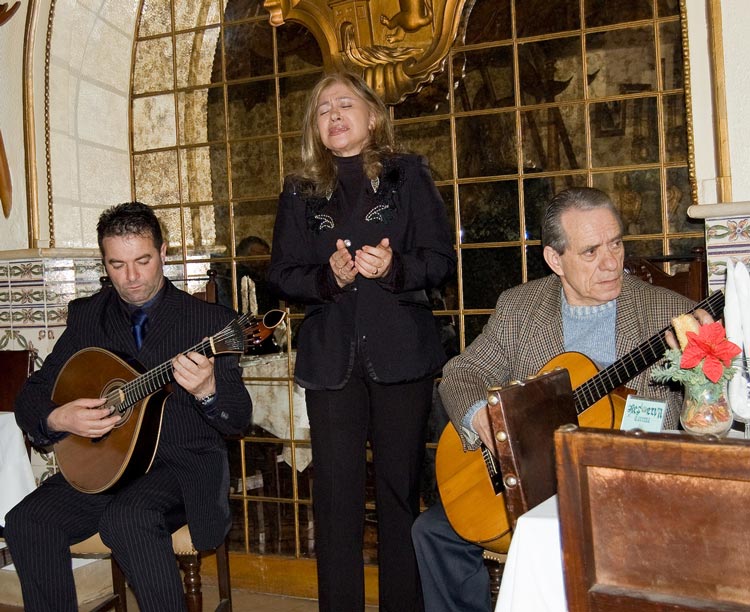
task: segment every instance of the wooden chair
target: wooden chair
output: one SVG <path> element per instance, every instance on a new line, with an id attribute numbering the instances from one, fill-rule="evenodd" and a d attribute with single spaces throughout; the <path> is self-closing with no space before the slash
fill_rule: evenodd
<path id="1" fill-rule="evenodd" d="M 644 258 L 640 257 L 626 257 L 624 267 L 626 271 L 652 284 L 670 289 L 698 302 L 708 296 L 706 258 L 705 248 L 701 247 L 694 247 L 690 256 L 665 256 Z M 687 269 L 670 274 L 664 270 L 664 264 L 687 264 Z"/>
<path id="2" fill-rule="evenodd" d="M 215 551 L 197 551 L 193 545 L 188 526 L 184 525 L 172 534 L 172 542 L 177 561 L 182 571 L 187 605 L 189 612 L 199 612 L 203 609 L 202 583 L 200 571 L 201 555 Z M 118 612 L 127 612 L 125 577 L 116 561 L 97 533 L 93 536 L 71 547 L 71 553 L 84 557 L 109 556 L 111 561 L 113 590 L 116 601 L 113 608 Z M 220 603 L 215 612 L 231 612 L 232 608 L 227 535 L 224 542 L 215 549 Z M 217 303 L 215 271 L 210 270 L 205 290 L 194 295 L 211 303 Z M 102 286 L 109 284 L 109 277 L 104 276 L 100 279 Z M 111 609 L 107 607 L 96 610 Z"/>
<path id="3" fill-rule="evenodd" d="M 515 381 L 504 387 L 491 388 L 488 393 L 488 409 L 496 445 L 495 454 L 504 487 L 504 517 L 512 531 L 519 517 L 556 493 L 555 463 L 553 433 L 559 426 L 578 422 L 569 374 L 566 369 L 558 369 L 548 373 L 530 378 L 523 382 Z M 488 566 L 491 579 L 491 589 L 494 600 L 499 590 L 502 568 L 496 563 Z M 500 563 L 504 562 L 504 555 L 487 552 L 484 558 Z"/>
<path id="4" fill-rule="evenodd" d="M 13 412 L 15 399 L 29 375 L 34 371 L 37 352 L 31 348 L 25 350 L 6 350 L 0 351 L 0 372 L 2 372 L 2 384 L 0 384 L 0 411 Z"/>
<path id="5" fill-rule="evenodd" d="M 746 574 L 750 563 L 750 533 L 744 526 L 750 501 L 750 444 L 743 440 L 692 437 L 684 435 L 610 431 L 569 426 L 555 432 L 559 508 L 566 594 L 570 612 L 613 610 L 625 612 L 677 612 L 681 611 L 750 612 L 750 583 Z"/>

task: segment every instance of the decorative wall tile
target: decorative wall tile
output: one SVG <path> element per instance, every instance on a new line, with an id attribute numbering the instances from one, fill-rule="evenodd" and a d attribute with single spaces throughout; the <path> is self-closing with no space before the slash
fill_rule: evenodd
<path id="1" fill-rule="evenodd" d="M 42 260 L 32 260 L 28 261 L 13 261 L 9 263 L 9 281 L 12 283 L 21 280 L 31 281 L 36 280 L 41 281 L 44 277 L 44 269 Z"/>
<path id="2" fill-rule="evenodd" d="M 712 218 L 706 219 L 705 224 L 707 257 L 709 290 L 723 289 L 726 281 L 726 264 L 728 259 L 734 262 L 740 261 L 750 268 L 750 217 L 733 217 L 731 218 Z"/>

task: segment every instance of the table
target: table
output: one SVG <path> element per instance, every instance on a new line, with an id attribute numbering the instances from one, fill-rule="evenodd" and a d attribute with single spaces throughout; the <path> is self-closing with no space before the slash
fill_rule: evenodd
<path id="1" fill-rule="evenodd" d="M 6 513 L 37 486 L 35 481 L 21 431 L 15 421 L 15 415 L 10 412 L 0 412 L 0 490 L 2 494 L 0 498 L 0 526 L 4 526 Z"/>
<path id="2" fill-rule="evenodd" d="M 245 384 L 253 400 L 253 423 L 281 439 L 290 439 L 290 422 L 293 416 L 294 440 L 309 441 L 310 435 L 304 390 L 298 384 L 284 380 L 246 380 Z M 289 366 L 288 358 L 286 352 L 255 356 L 243 356 L 240 362 L 244 377 L 271 378 L 288 378 Z M 312 462 L 311 450 L 309 446 L 296 447 L 295 465 L 298 472 L 302 471 Z M 282 457 L 287 464 L 292 465 L 292 457 L 290 445 L 284 444 Z M 293 415 L 290 416 L 289 387 L 292 383 L 292 407 Z M 296 352 L 291 355 L 293 369 Z"/>
<path id="3" fill-rule="evenodd" d="M 502 580 L 495 612 L 567 612 L 567 607 L 564 587 L 557 499 L 556 494 L 520 517 L 513 535 L 503 573 Z"/>

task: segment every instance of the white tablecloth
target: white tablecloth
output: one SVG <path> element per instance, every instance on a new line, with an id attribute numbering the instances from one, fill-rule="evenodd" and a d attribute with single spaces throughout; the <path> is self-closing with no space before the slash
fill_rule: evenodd
<path id="1" fill-rule="evenodd" d="M 278 438 L 287 439 L 291 438 L 289 425 L 292 418 L 290 414 L 289 385 L 292 385 L 292 402 L 294 439 L 308 441 L 310 437 L 309 426 L 304 390 L 296 383 L 283 380 L 261 381 L 246 380 L 245 384 L 253 400 L 253 423 L 271 433 Z M 289 366 L 286 352 L 264 355 L 243 357 L 240 364 L 245 377 L 272 378 L 284 378 L 288 376 Z M 303 471 L 312 461 L 310 446 L 296 447 L 295 465 L 298 471 Z M 287 464 L 292 465 L 291 446 L 285 443 L 282 455 Z M 292 368 L 296 354 L 292 353 Z"/>
<path id="2" fill-rule="evenodd" d="M 35 481 L 21 431 L 16 424 L 14 414 L 9 412 L 0 412 L 0 492 L 0 525 L 4 526 L 6 513 L 35 488 Z"/>
<path id="3" fill-rule="evenodd" d="M 557 496 L 555 495 L 520 517 L 513 535 L 502 577 L 501 585 L 495 612 L 567 612 L 564 587 L 557 501 Z"/>

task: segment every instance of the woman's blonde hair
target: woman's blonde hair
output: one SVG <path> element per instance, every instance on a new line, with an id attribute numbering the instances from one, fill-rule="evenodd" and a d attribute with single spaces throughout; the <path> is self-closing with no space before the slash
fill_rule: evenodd
<path id="1" fill-rule="evenodd" d="M 336 181 L 336 169 L 332 154 L 323 144 L 317 125 L 317 110 L 320 94 L 325 88 L 336 83 L 343 84 L 364 101 L 374 117 L 374 125 L 370 130 L 370 137 L 362 151 L 364 170 L 370 180 L 378 177 L 382 169 L 382 162 L 385 157 L 395 152 L 395 144 L 393 128 L 387 108 L 383 102 L 360 76 L 347 72 L 337 72 L 323 76 L 312 90 L 308 99 L 302 126 L 302 178 L 311 184 L 313 194 L 320 195 L 333 191 Z"/>

